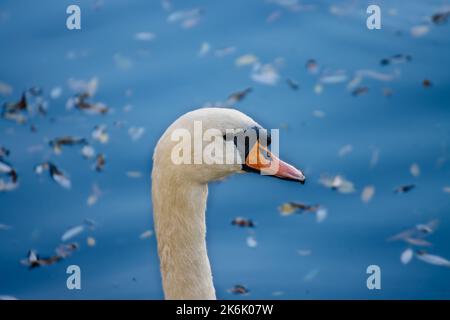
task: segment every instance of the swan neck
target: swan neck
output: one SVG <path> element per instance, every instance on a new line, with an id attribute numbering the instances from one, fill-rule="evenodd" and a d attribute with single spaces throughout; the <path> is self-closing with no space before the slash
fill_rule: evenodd
<path id="1" fill-rule="evenodd" d="M 164 294 L 166 299 L 216 299 L 215 292 L 213 285 L 212 275 L 206 247 L 206 231 L 205 214 L 208 188 L 206 184 L 190 183 L 174 177 L 163 177 L 159 174 L 153 173 L 152 184 L 153 211 L 154 217 Z"/>

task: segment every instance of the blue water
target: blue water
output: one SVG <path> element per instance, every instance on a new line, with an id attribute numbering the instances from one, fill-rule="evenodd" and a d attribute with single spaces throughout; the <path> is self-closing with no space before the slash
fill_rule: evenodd
<path id="1" fill-rule="evenodd" d="M 153 228 L 150 193 L 151 154 L 158 138 L 169 124 L 181 114 L 210 102 L 223 101 L 233 92 L 253 86 L 253 92 L 235 106 L 268 128 L 280 128 L 281 156 L 305 170 L 309 182 L 304 186 L 256 175 L 240 175 L 210 186 L 207 220 L 209 253 L 218 297 L 224 299 L 274 298 L 289 299 L 407 299 L 450 298 L 450 268 L 429 265 L 416 259 L 406 266 L 398 258 L 407 245 L 401 242 L 387 242 L 386 237 L 432 219 L 440 219 L 440 227 L 428 238 L 433 244 L 427 251 L 450 259 L 450 194 L 442 191 L 450 183 L 450 101 L 450 24 L 432 25 L 428 17 L 449 5 L 448 1 L 376 1 L 382 8 L 382 30 L 366 29 L 366 1 L 314 1 L 311 10 L 293 12 L 275 3 L 261 0 L 241 1 L 172 1 L 171 11 L 165 11 L 159 1 L 20 1 L 5 0 L 0 3 L 0 81 L 14 88 L 12 93 L 0 95 L 0 103 L 19 100 L 22 90 L 35 86 L 41 87 L 49 104 L 48 116 L 31 118 L 38 132 L 31 132 L 29 123 L 23 126 L 0 118 L 0 145 L 12 150 L 8 160 L 19 172 L 20 185 L 15 191 L 0 193 L 0 224 L 12 226 L 10 230 L 0 230 L 0 295 L 11 295 L 21 299 L 158 299 L 163 298 L 155 237 L 141 240 L 139 234 Z M 308 74 L 304 63 L 311 58 L 315 58 L 322 69 L 345 70 L 350 77 L 358 69 L 368 69 L 385 73 L 399 72 L 399 76 L 389 83 L 365 78 L 361 84 L 370 88 L 367 94 L 355 97 L 346 89 L 346 83 L 325 85 L 321 95 L 314 92 L 319 75 Z M 64 135 L 90 137 L 93 126 L 106 123 L 110 137 L 109 144 L 92 143 L 96 150 L 107 155 L 104 173 L 91 170 L 92 161 L 81 159 L 78 147 L 64 148 L 62 155 L 54 155 L 47 143 L 49 139 Z M 31 248 L 45 256 L 52 254 L 66 228 L 82 223 L 85 218 L 94 220 L 97 226 L 71 240 L 80 243 L 80 249 L 58 264 L 29 270 L 19 262 Z M 114 110 L 107 116 L 87 115 L 65 107 L 66 100 L 74 94 L 67 84 L 69 78 L 88 80 L 94 77 L 100 79 L 94 101 L 102 101 Z M 251 67 L 236 67 L 235 58 L 248 53 L 254 54 L 264 63 L 273 63 L 278 58 L 283 58 L 283 66 L 279 66 L 280 81 L 272 86 L 254 82 L 250 77 Z M 276 207 L 287 201 L 319 203 L 328 209 L 328 219 L 318 224 L 312 215 L 280 216 Z M 49 159 L 70 175 L 73 188 L 65 190 L 45 176 L 35 176 L 33 166 Z M 352 194 L 337 193 L 319 184 L 319 178 L 324 172 L 343 175 L 355 184 L 356 192 Z M 202 8 L 199 24 L 187 29 L 166 19 L 172 11 Z M 235 216 L 244 216 L 255 220 L 256 249 L 248 247 L 246 241 L 249 231 L 230 225 Z M 82 31 L 66 30 L 66 7 L 75 2 L 80 5 L 82 12 Z M 73 263 L 82 269 L 82 290 L 66 289 L 66 267 Z M 371 263 L 381 267 L 381 290 L 368 290 L 366 269 Z M 381 67 L 380 60 L 398 53 L 411 54 L 412 62 Z M 94 206 L 85 204 L 94 182 L 104 191 Z M 365 185 L 373 185 L 377 192 L 368 204 L 361 202 L 361 192 Z M 145 127 L 145 132 L 141 139 L 132 142 L 127 132 L 130 126 Z M 251 291 L 248 296 L 235 296 L 226 291 L 236 284 L 243 284 Z M 411 37 L 410 27 L 427 24 L 431 30 L 422 37 Z M 149 42 L 135 40 L 133 35 L 142 31 L 153 32 L 156 38 Z M 417 188 L 406 194 L 392 193 L 396 186 L 415 183 Z M 236 51 L 223 57 L 215 56 L 214 50 L 232 46 Z M 208 42 L 212 49 L 205 57 L 198 57 L 202 42 Z M 284 82 L 287 77 L 299 82 L 300 90 L 294 91 Z M 340 158 L 338 151 L 347 144 L 353 145 L 353 152 Z M 414 162 L 420 166 L 421 176 L 413 177 L 408 170 Z M 48 93 L 55 87 L 63 88 L 62 96 L 53 100 Z M 374 167 L 369 164 L 374 150 L 379 150 L 379 161 Z M 271 24 L 265 20 L 275 10 L 282 15 Z M 331 4 L 343 8 L 343 16 L 330 13 Z M 126 171 L 141 171 L 142 178 L 128 178 Z M 94 247 L 86 246 L 87 235 L 97 239 Z M 296 252 L 300 249 L 312 250 L 310 256 L 302 256 Z M 382 88 L 391 88 L 392 97 L 382 96 Z M 313 110 L 323 110 L 324 118 L 314 117 Z M 424 78 L 432 82 L 430 89 L 422 86 Z M 114 121 L 124 121 L 124 128 L 115 128 Z M 125 105 L 134 106 L 129 113 L 122 110 Z M 29 147 L 43 146 L 30 154 Z"/>

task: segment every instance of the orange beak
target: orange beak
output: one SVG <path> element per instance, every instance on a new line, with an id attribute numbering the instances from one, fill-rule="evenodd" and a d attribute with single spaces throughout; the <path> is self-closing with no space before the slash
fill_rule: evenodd
<path id="1" fill-rule="evenodd" d="M 287 163 L 283 161 L 270 152 L 267 148 L 263 146 L 257 141 L 253 146 L 246 158 L 245 163 L 246 167 L 251 169 L 251 171 L 259 172 L 264 175 L 271 175 L 278 178 L 287 180 L 296 181 L 304 184 L 306 179 L 302 171 Z"/>

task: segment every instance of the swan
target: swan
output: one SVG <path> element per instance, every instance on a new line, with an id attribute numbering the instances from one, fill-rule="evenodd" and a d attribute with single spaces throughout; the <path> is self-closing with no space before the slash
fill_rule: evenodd
<path id="1" fill-rule="evenodd" d="M 262 151 L 266 150 L 262 145 L 260 136 L 254 143 L 260 149 L 250 145 L 239 155 L 245 156 L 245 161 L 236 161 L 230 164 L 208 163 L 208 158 L 200 163 L 178 163 L 173 160 L 174 150 L 180 142 L 173 138 L 180 132 L 188 132 L 191 136 L 196 136 L 196 124 L 201 123 L 202 134 L 211 129 L 220 133 L 221 144 L 226 147 L 223 157 L 227 156 L 230 152 L 237 153 L 238 146 L 234 138 L 230 139 L 226 136 L 227 130 L 240 130 L 244 132 L 250 128 L 263 129 L 260 125 L 242 112 L 229 108 L 202 108 L 184 114 L 171 124 L 159 139 L 153 154 L 152 183 L 152 196 L 153 214 L 163 288 L 165 299 L 174 300 L 184 299 L 201 300 L 215 300 L 216 296 L 209 259 L 207 254 L 205 214 L 209 182 L 222 179 L 234 173 L 253 172 L 262 173 L 263 167 L 260 161 L 248 161 L 252 157 L 259 156 Z M 280 160 L 275 155 L 270 154 L 270 163 L 277 162 L 277 169 L 273 176 L 283 179 L 304 183 L 305 177 L 302 171 Z M 188 158 L 194 154 L 197 142 L 194 137 L 194 145 L 185 152 Z M 271 140 L 266 137 L 266 142 Z"/>

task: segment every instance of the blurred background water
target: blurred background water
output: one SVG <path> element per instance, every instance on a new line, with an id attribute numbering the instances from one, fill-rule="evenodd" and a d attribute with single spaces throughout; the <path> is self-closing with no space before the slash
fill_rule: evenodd
<path id="1" fill-rule="evenodd" d="M 251 86 L 254 90 L 235 107 L 268 128 L 280 128 L 281 156 L 304 169 L 309 180 L 304 186 L 255 175 L 239 175 L 211 186 L 207 212 L 208 246 L 218 298 L 343 299 L 409 299 L 450 298 L 450 268 L 431 265 L 415 259 L 406 266 L 400 262 L 400 253 L 409 246 L 403 242 L 386 242 L 388 236 L 433 219 L 440 219 L 439 229 L 428 238 L 433 244 L 427 251 L 450 259 L 450 194 L 443 189 L 450 184 L 449 138 L 450 128 L 449 24 L 436 25 L 429 21 L 433 14 L 448 9 L 449 1 L 261 1 L 127 1 L 5 0 L 0 3 L 0 81 L 4 86 L 0 103 L 18 101 L 22 91 L 34 86 L 42 88 L 49 108 L 47 117 L 36 116 L 23 126 L 0 118 L 0 145 L 12 151 L 7 159 L 19 172 L 20 186 L 14 191 L 0 193 L 0 223 L 13 228 L 0 231 L 0 295 L 11 295 L 21 299 L 158 299 L 163 298 L 155 238 L 139 239 L 142 233 L 153 228 L 150 193 L 151 154 L 159 136 L 172 121 L 189 110 L 225 99 L 232 93 Z M 97 151 L 105 153 L 107 162 L 103 173 L 92 170 L 92 162 L 81 158 L 78 147 L 65 147 L 61 155 L 54 155 L 47 141 L 65 134 L 90 138 L 93 127 L 105 123 L 110 137 L 108 144 L 92 143 Z M 31 248 L 43 255 L 52 255 L 66 229 L 86 219 L 94 220 L 97 227 L 73 238 L 81 248 L 60 263 L 31 270 L 19 263 Z M 112 111 L 106 115 L 88 115 L 66 108 L 66 100 L 76 93 L 67 85 L 70 78 L 88 81 L 95 77 L 100 81 L 93 101 L 103 101 Z M 253 54 L 263 63 L 271 63 L 280 77 L 273 86 L 251 80 L 252 66 L 237 67 L 235 60 L 244 54 Z M 289 200 L 326 206 L 329 217 L 319 224 L 310 213 L 283 217 L 276 208 Z M 363 80 L 368 93 L 354 97 L 346 87 L 355 72 L 362 69 L 397 75 L 393 81 Z M 33 171 L 34 165 L 49 159 L 69 174 L 73 186 L 69 191 Z M 346 70 L 347 82 L 317 86 L 321 74 L 310 74 L 305 67 L 307 59 L 315 59 L 322 71 Z M 341 174 L 354 183 L 356 192 L 344 195 L 318 184 L 322 173 Z M 81 5 L 82 31 L 66 30 L 66 7 L 71 4 Z M 366 29 L 366 6 L 377 3 L 382 8 L 382 30 Z M 82 291 L 66 289 L 66 268 L 75 263 L 82 269 Z M 368 290 L 366 268 L 373 263 L 381 267 L 382 290 Z M 169 21 L 174 12 L 200 8 L 202 12 L 191 21 Z M 230 224 L 237 215 L 249 218 L 256 222 L 253 233 Z M 382 66 L 379 60 L 397 54 L 412 55 L 408 63 Z M 250 295 L 234 296 L 226 290 L 239 283 L 250 289 Z M 93 206 L 86 205 L 94 182 L 103 193 Z M 375 196 L 366 204 L 361 199 L 361 192 L 366 185 L 375 186 Z M 141 138 L 133 142 L 127 131 L 133 126 L 146 128 Z M 402 184 L 416 184 L 410 193 L 396 194 L 392 190 Z M 54 99 L 48 95 L 54 87 L 62 88 L 62 95 Z M 286 83 L 287 77 L 299 83 L 299 90 L 292 90 Z M 253 249 L 245 242 L 251 233 L 258 243 Z M 409 173 L 413 162 L 420 166 L 420 176 Z M 339 157 L 339 149 L 351 144 L 350 153 Z M 211 48 L 204 56 L 198 55 L 203 42 Z M 87 235 L 96 238 L 96 245 L 90 248 L 86 243 Z M 417 26 L 425 26 L 426 34 L 410 33 Z M 142 178 L 129 178 L 128 171 L 142 172 Z M 135 39 L 138 32 L 145 32 L 149 41 Z M 428 78 L 433 86 L 426 88 L 421 83 Z M 312 252 L 307 256 L 298 255 L 298 249 Z M 29 130 L 32 123 L 38 131 Z"/>

